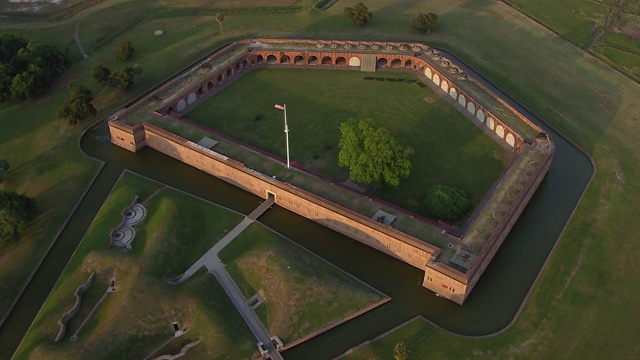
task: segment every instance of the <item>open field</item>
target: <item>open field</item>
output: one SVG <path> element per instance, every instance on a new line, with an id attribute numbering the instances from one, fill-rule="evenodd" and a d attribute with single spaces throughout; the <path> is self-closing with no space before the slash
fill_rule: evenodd
<path id="1" fill-rule="evenodd" d="M 396 188 L 384 188 L 368 191 L 376 196 L 421 215 L 427 215 L 422 205 L 422 201 L 429 187 L 436 184 L 454 185 L 470 192 L 474 206 L 480 202 L 505 169 L 509 160 L 509 154 L 470 120 L 429 87 L 420 87 L 413 83 L 365 80 L 373 74 L 356 71 L 298 69 L 258 69 L 248 73 L 188 113 L 186 117 L 191 120 L 282 158 L 286 158 L 282 111 L 273 108 L 275 103 L 286 103 L 288 120 L 291 161 L 300 163 L 303 167 L 340 182 L 350 179 L 348 169 L 338 166 L 340 132 L 339 125 L 350 118 L 370 118 L 387 128 L 400 140 L 413 148 L 411 175 Z M 375 77 L 421 80 L 410 74 L 399 72 L 378 72 Z"/>
<path id="2" fill-rule="evenodd" d="M 535 0 L 503 0 L 530 16 L 580 47 L 600 56 L 608 63 L 629 75 L 637 81 L 640 81 L 640 52 L 638 48 L 640 44 L 640 5 L 636 2 L 629 2 L 613 0 L 601 0 L 587 1 L 573 0 L 569 1 Z"/>
<path id="3" fill-rule="evenodd" d="M 183 285 L 173 286 L 166 284 L 169 276 L 177 274 L 193 263 L 241 219 L 239 215 L 174 190 L 163 189 L 146 202 L 147 217 L 135 226 L 136 232 L 130 253 L 118 248 L 109 248 L 108 235 L 122 220 L 121 214 L 137 194 L 143 201 L 162 186 L 158 184 L 125 172 L 100 212 L 62 275 L 18 353 L 16 358 L 30 358 L 65 359 L 143 357 L 173 335 L 170 325 L 173 320 L 190 329 L 185 336 L 176 340 L 160 353 L 177 353 L 182 346 L 199 338 L 203 341 L 192 350 L 200 356 L 213 357 L 248 358 L 255 350 L 251 333 L 213 276 L 201 273 Z M 72 292 L 93 272 L 97 273 L 96 281 L 83 297 L 83 303 L 77 316 L 70 322 L 66 338 L 57 344 L 52 341 L 58 329 L 56 321 L 73 303 Z M 116 280 L 117 292 L 109 294 L 80 334 L 77 342 L 69 342 L 68 338 L 77 328 L 103 293 L 112 277 Z"/>
<path id="4" fill-rule="evenodd" d="M 276 234 L 259 224 L 253 223 L 221 252 L 219 256 L 247 300 L 259 292 L 266 301 L 256 309 L 256 313 L 270 333 L 279 336 L 286 346 L 293 341 L 300 340 L 361 310 L 379 303 L 385 299 L 383 295 L 302 248 Z"/>
<path id="5" fill-rule="evenodd" d="M 578 210 L 558 244 L 517 321 L 506 332 L 490 338 L 473 340 L 458 338 L 429 326 L 429 351 L 444 358 L 474 357 L 480 354 L 494 358 L 567 358 L 638 357 L 637 339 L 640 335 L 640 327 L 634 319 L 640 317 L 639 309 L 630 305 L 640 302 L 637 277 L 638 263 L 637 214 L 640 210 L 640 151 L 636 145 L 640 134 L 640 90 L 638 85 L 501 2 L 488 0 L 367 1 L 367 5 L 374 13 L 374 21 L 362 28 L 351 26 L 342 15 L 343 6 L 353 5 L 356 1 L 348 0 L 323 12 L 304 12 L 283 15 L 269 14 L 230 15 L 225 17 L 225 38 L 219 35 L 212 17 L 165 18 L 146 21 L 122 18 L 124 30 L 95 44 L 84 62 L 73 45 L 68 47 L 74 62 L 69 77 L 85 84 L 92 84 L 87 74 L 94 63 L 111 61 L 117 40 L 135 39 L 154 51 L 137 53 L 133 61 L 143 64 L 145 73 L 132 93 L 122 94 L 93 85 L 100 109 L 112 109 L 194 60 L 211 48 L 229 39 L 257 36 L 284 36 L 365 39 L 400 39 L 422 41 L 447 48 L 470 64 L 583 148 L 596 162 L 598 171 Z M 61 148 L 75 149 L 74 139 L 79 133 L 54 122 L 51 111 L 58 108 L 66 95 L 54 90 L 50 99 L 30 105 L 4 106 L 0 110 L 3 131 L 31 121 L 21 140 L 26 141 L 32 133 L 58 134 L 73 131 L 67 137 L 46 137 L 54 142 L 49 146 L 24 145 L 4 146 L 13 136 L 7 135 L 0 143 L 14 170 L 35 159 L 44 168 L 59 169 L 59 184 L 69 184 L 69 189 L 51 187 L 40 177 L 32 180 L 26 173 L 11 174 L 3 188 L 33 187 L 47 190 L 54 194 L 78 194 L 70 184 L 75 181 L 85 184 L 94 172 L 83 165 L 84 183 L 79 174 L 70 174 L 57 164 L 69 165 L 73 158 L 61 156 Z M 43 23 L 3 20 L 2 31 L 17 30 L 32 38 L 74 45 L 72 35 L 76 25 L 94 24 L 100 29 L 107 29 L 118 14 L 109 12 L 109 7 L 118 2 L 109 1 L 61 22 Z M 439 13 L 440 26 L 427 36 L 414 32 L 408 25 L 409 19 L 419 11 Z M 151 10 L 152 1 L 129 1 L 129 5 L 137 11 L 135 17 Z M 161 27 L 167 31 L 165 38 L 152 38 L 149 31 Z M 171 40 L 179 42 L 159 44 L 174 30 L 184 32 Z M 85 33 L 79 25 L 80 38 L 99 39 L 101 34 Z M 62 220 L 70 207 L 51 208 Z M 51 242 L 51 234 L 38 235 L 46 243 Z M 47 227 L 60 228 L 61 220 Z M 2 258 L 2 270 L 9 267 Z"/>

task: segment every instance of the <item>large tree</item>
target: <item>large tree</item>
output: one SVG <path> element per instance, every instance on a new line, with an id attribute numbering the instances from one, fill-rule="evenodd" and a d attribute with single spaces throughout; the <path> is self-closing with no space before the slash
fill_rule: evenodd
<path id="1" fill-rule="evenodd" d="M 97 112 L 94 106 L 92 105 L 93 97 L 91 90 L 81 85 L 72 84 L 69 85 L 70 97 L 68 101 L 64 104 L 62 109 L 57 112 L 58 118 L 62 118 L 67 119 L 70 124 L 74 124 L 87 118 L 95 116 Z"/>
<path id="2" fill-rule="evenodd" d="M 107 82 L 111 73 L 110 69 L 109 69 L 105 66 L 101 64 L 96 64 L 92 69 L 92 77 L 97 81 L 100 83 L 104 83 Z"/>
<path id="3" fill-rule="evenodd" d="M 38 212 L 36 201 L 24 195 L 16 193 L 12 191 L 0 191 L 0 247 L 10 242 L 18 241 L 22 232 L 30 221 L 34 219 Z"/>
<path id="4" fill-rule="evenodd" d="M 404 145 L 392 135 L 388 129 L 375 125 L 370 119 L 360 120 L 350 119 L 339 126 L 342 136 L 339 143 L 340 150 L 339 155 L 339 166 L 349 167 L 351 179 L 360 184 L 367 185 L 376 184 L 398 186 L 401 179 L 408 177 L 411 167 L 410 157 L 414 151 L 411 147 Z"/>
<path id="5" fill-rule="evenodd" d="M 351 20 L 355 24 L 361 26 L 367 24 L 368 21 L 372 19 L 373 13 L 369 12 L 367 7 L 361 2 L 360 2 L 351 7 L 345 7 L 344 12 L 345 16 Z"/>
<path id="6" fill-rule="evenodd" d="M 133 78 L 142 74 L 143 70 L 142 66 L 138 64 L 131 67 L 128 66 L 117 70 L 109 75 L 108 80 L 109 86 L 117 88 L 121 90 L 128 90 L 132 88 L 134 84 Z"/>
<path id="7" fill-rule="evenodd" d="M 119 44 L 116 51 L 116 59 L 122 61 L 126 61 L 130 59 L 133 55 L 135 50 L 134 49 L 131 42 L 129 41 L 124 41 Z"/>
<path id="8" fill-rule="evenodd" d="M 428 14 L 420 13 L 415 17 L 411 21 L 411 26 L 420 31 L 428 33 L 430 30 L 436 27 L 438 22 L 438 18 L 437 14 L 429 12 Z"/>

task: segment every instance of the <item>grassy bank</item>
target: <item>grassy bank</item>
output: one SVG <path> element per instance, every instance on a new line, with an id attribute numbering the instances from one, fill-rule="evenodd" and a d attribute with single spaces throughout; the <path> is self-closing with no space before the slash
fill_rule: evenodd
<path id="1" fill-rule="evenodd" d="M 256 313 L 270 333 L 279 336 L 286 345 L 293 341 L 302 339 L 359 311 L 383 300 L 383 295 L 309 252 L 258 224 L 252 224 L 230 244 L 221 251 L 219 256 L 247 300 L 259 292 L 266 301 L 256 309 Z"/>
<path id="2" fill-rule="evenodd" d="M 134 227 L 136 232 L 130 253 L 118 248 L 109 248 L 109 234 L 122 220 L 122 212 L 133 200 L 136 195 L 143 201 L 159 189 L 160 185 L 126 172 L 105 203 L 45 304 L 31 331 L 18 351 L 16 358 L 45 357 L 49 359 L 88 358 L 119 359 L 125 357 L 144 358 L 148 353 L 173 336 L 170 324 L 174 321 L 189 329 L 185 336 L 173 342 L 160 353 L 177 353 L 186 343 L 199 339 L 203 341 L 192 351 L 206 357 L 248 357 L 255 351 L 250 333 L 215 279 L 205 272 L 179 287 L 167 284 L 168 277 L 183 271 L 194 262 L 240 220 L 241 216 L 174 190 L 163 189 L 145 203 L 147 217 Z M 69 324 L 66 338 L 59 343 L 52 342 L 58 329 L 56 322 L 73 303 L 72 293 L 94 271 L 97 275 L 95 283 L 84 295 L 80 312 Z M 81 333 L 76 342 L 69 342 L 68 338 L 79 326 L 102 295 L 110 279 L 115 279 L 118 291 L 108 295 Z"/>

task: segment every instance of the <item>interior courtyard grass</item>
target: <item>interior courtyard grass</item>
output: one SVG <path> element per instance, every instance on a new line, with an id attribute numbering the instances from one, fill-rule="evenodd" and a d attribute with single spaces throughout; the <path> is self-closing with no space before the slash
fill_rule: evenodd
<path id="1" fill-rule="evenodd" d="M 56 23 L 3 19 L 0 32 L 19 31 L 35 39 L 68 45 L 73 62 L 70 77 L 83 84 L 91 84 L 90 69 L 96 63 L 110 60 L 118 41 L 136 37 L 152 41 L 144 36 L 161 25 L 167 32 L 180 27 L 186 35 L 177 43 L 155 48 L 149 53 L 138 52 L 134 61 L 142 64 L 145 72 L 132 92 L 122 94 L 92 85 L 103 115 L 121 105 L 228 39 L 253 36 L 419 41 L 443 47 L 453 52 L 584 149 L 597 163 L 597 172 L 584 198 L 558 243 L 517 320 L 507 331 L 484 339 L 460 338 L 441 331 L 430 325 L 425 341 L 429 344 L 429 353 L 444 358 L 485 356 L 495 358 L 566 358 L 597 359 L 607 356 L 638 357 L 639 326 L 631 319 L 639 318 L 638 307 L 630 306 L 640 300 L 637 278 L 630 273 L 637 265 L 637 214 L 640 210 L 640 156 L 638 148 L 640 108 L 638 85 L 565 40 L 548 31 L 500 1 L 486 0 L 460 0 L 406 1 L 372 0 L 365 3 L 375 13 L 372 22 L 364 27 L 353 26 L 342 15 L 343 7 L 358 2 L 351 0 L 322 12 L 303 12 L 279 16 L 274 14 L 254 14 L 225 16 L 225 37 L 219 34 L 212 16 L 139 21 L 114 37 L 106 38 L 89 52 L 89 59 L 83 60 L 74 46 L 73 32 L 77 23 L 108 27 L 113 20 L 108 8 L 119 2 L 102 2 L 92 12 L 82 12 Z M 50 97 L 29 104 L 5 105 L 0 110 L 0 152 L 13 165 L 8 178 L 1 186 L 33 196 L 40 192 L 66 195 L 62 203 L 56 195 L 42 213 L 57 218 L 46 225 L 46 231 L 31 231 L 39 240 L 25 250 L 26 240 L 11 249 L 3 249 L 1 271 L 16 271 L 18 265 L 25 265 L 28 274 L 35 265 L 6 259 L 37 259 L 43 246 L 48 245 L 72 208 L 72 204 L 96 170 L 91 161 L 81 158 L 74 141 L 82 129 L 68 129 L 65 124 L 57 123 L 52 115 L 67 97 L 57 88 Z M 407 22 L 417 13 L 433 11 L 439 15 L 439 26 L 427 35 L 414 31 Z M 136 1 L 125 2 L 140 15 L 152 10 L 154 5 L 183 6 L 172 1 Z M 8 285 L 13 277 L 1 278 L 2 296 L 13 297 L 17 291 Z M 78 26 L 80 38 L 98 39 L 99 35 L 85 33 L 84 26 Z M 193 28 L 189 22 L 202 20 L 211 25 Z M 35 134 L 51 142 L 30 142 L 31 134 Z M 63 170 L 78 165 L 81 171 L 70 174 Z M 11 172 L 20 169 L 37 169 L 42 176 L 23 171 Z M 390 350 L 381 352 L 383 358 L 392 356 Z M 252 1 L 239 1 L 249 7 Z"/>
<path id="2" fill-rule="evenodd" d="M 427 215 L 421 203 L 429 187 L 436 184 L 454 185 L 468 191 L 475 206 L 480 202 L 505 169 L 509 161 L 509 154 L 480 128 L 454 107 L 441 95 L 429 88 L 416 85 L 422 81 L 410 73 L 386 71 L 373 74 L 353 71 L 302 69 L 278 69 L 268 68 L 251 71 L 189 112 L 186 118 L 284 159 L 286 152 L 282 111 L 275 109 L 273 104 L 286 102 L 288 120 L 291 161 L 300 163 L 303 167 L 340 182 L 349 179 L 348 169 L 338 166 L 338 158 L 340 135 L 339 124 L 351 118 L 370 118 L 388 129 L 400 140 L 413 148 L 416 152 L 410 159 L 412 163 L 411 175 L 397 187 L 386 187 L 369 190 L 374 195 L 422 215 Z M 411 80 L 413 82 L 398 82 L 386 80 Z"/>
<path id="3" fill-rule="evenodd" d="M 280 337 L 285 346 L 294 341 L 300 340 L 359 311 L 376 305 L 385 300 L 385 296 L 311 253 L 255 222 L 220 252 L 220 258 L 247 300 L 259 292 L 266 301 L 256 309 L 256 313 L 269 332 Z"/>
<path id="4" fill-rule="evenodd" d="M 16 358 L 78 359 L 91 358 L 119 359 L 132 356 L 142 358 L 172 336 L 171 322 L 176 321 L 189 329 L 184 337 L 173 342 L 159 354 L 166 353 L 175 354 L 187 343 L 199 339 L 203 340 L 192 352 L 208 358 L 214 357 L 247 358 L 256 352 L 251 333 L 213 276 L 201 272 L 184 284 L 168 285 L 167 279 L 185 270 L 242 219 L 240 215 L 172 189 L 161 189 L 162 185 L 129 173 L 124 173 L 93 223 L 42 309 L 30 332 L 17 353 Z M 143 201 L 157 190 L 161 190 L 146 203 L 147 217 L 135 226 L 136 234 L 129 252 L 109 247 L 109 235 L 122 219 L 122 211 L 131 204 L 136 194 Z M 74 303 L 73 292 L 93 272 L 97 273 L 95 284 L 84 294 L 80 312 L 69 324 L 66 337 L 59 343 L 54 343 L 53 339 L 58 330 L 57 321 Z M 101 297 L 111 278 L 116 280 L 117 291 L 109 295 L 79 335 L 77 342 L 69 342 L 69 338 Z"/>

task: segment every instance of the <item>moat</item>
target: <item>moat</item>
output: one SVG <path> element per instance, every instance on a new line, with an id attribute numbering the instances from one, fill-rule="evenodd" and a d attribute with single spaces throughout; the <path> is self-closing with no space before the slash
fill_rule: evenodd
<path id="1" fill-rule="evenodd" d="M 550 171 L 469 299 L 462 307 L 435 297 L 433 293 L 419 286 L 423 274 L 414 268 L 280 208 L 267 212 L 261 221 L 357 277 L 390 295 L 393 300 L 388 304 L 284 353 L 286 358 L 309 358 L 308 354 L 336 355 L 418 314 L 451 331 L 467 335 L 482 335 L 500 330 L 512 320 L 572 211 L 592 173 L 591 165 L 585 156 L 550 129 L 545 129 L 553 136 L 556 146 L 556 155 Z M 52 262 L 52 258 L 59 260 L 70 256 L 97 210 L 123 169 L 128 169 L 247 214 L 254 206 L 258 198 L 150 149 L 146 149 L 135 155 L 110 145 L 105 122 L 88 132 L 82 140 L 82 149 L 89 154 L 107 163 L 43 266 L 3 328 L 2 337 L 11 327 L 13 334 L 21 334 L 12 324 L 24 323 L 25 330 L 67 261 Z M 377 268 L 385 271 L 372 271 L 372 263 Z M 359 254 L 354 261 L 353 253 Z"/>

